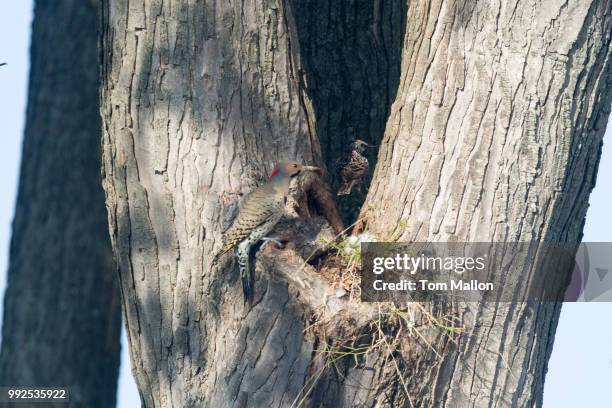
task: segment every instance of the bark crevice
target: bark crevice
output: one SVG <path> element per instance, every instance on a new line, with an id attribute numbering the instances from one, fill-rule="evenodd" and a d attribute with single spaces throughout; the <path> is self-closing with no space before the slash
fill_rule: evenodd
<path id="1" fill-rule="evenodd" d="M 265 180 L 275 163 L 286 158 L 330 168 L 346 142 L 358 137 L 379 146 L 373 180 L 365 202 L 341 203 L 343 217 L 352 221 L 360 209 L 371 233 L 405 241 L 578 239 L 590 186 L 581 181 L 592 180 L 603 129 L 601 119 L 610 106 L 609 65 L 610 41 L 609 0 L 576 5 L 572 12 L 555 4 L 502 4 L 498 2 L 470 2 L 466 8 L 445 0 L 411 2 L 409 14 L 403 1 L 350 2 L 267 0 L 260 2 L 187 1 L 179 4 L 106 0 L 102 97 L 104 182 L 113 244 L 119 265 L 135 375 L 147 407 L 250 406 L 286 407 L 308 395 L 303 405 L 321 407 L 354 406 L 400 406 L 513 404 L 520 406 L 541 404 L 541 382 L 559 305 L 542 305 L 536 315 L 529 305 L 522 307 L 448 305 L 416 314 L 408 322 L 399 315 L 382 329 L 364 323 L 364 333 L 354 333 L 357 346 L 371 341 L 380 346 L 356 358 L 344 356 L 331 364 L 323 351 L 342 354 L 347 348 L 341 336 L 304 336 L 315 308 L 332 308 L 338 320 L 326 326 L 361 327 L 351 304 L 336 295 L 305 259 L 312 246 L 296 243 L 282 251 L 267 247 L 257 258 L 255 289 L 257 301 L 251 308 L 244 305 L 235 261 L 211 269 L 212 256 L 221 246 L 221 232 L 241 197 Z M 456 339 L 428 320 L 439 312 L 474 324 Z M 338 231 L 330 211 L 310 196 L 297 205 L 303 215 L 325 215 Z M 565 56 L 584 25 L 591 43 L 579 44 L 571 62 Z M 599 87 L 585 86 L 583 71 L 596 73 Z M 565 168 L 575 176 L 562 183 Z M 570 138 L 583 141 L 578 151 Z M 317 217 L 304 221 L 318 226 Z M 327 294 L 316 299 L 315 290 Z"/>

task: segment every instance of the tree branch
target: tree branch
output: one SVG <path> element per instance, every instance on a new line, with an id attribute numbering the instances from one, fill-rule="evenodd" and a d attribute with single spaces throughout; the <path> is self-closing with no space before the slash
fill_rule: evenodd
<path id="1" fill-rule="evenodd" d="M 272 245 L 268 245 L 258 252 L 256 267 L 260 276 L 262 272 L 270 275 L 279 277 L 288 283 L 295 292 L 297 301 L 307 310 L 315 313 L 320 317 L 320 322 L 328 325 L 327 333 L 354 331 L 368 324 L 378 314 L 378 308 L 373 305 L 356 301 L 350 301 L 348 297 L 338 297 L 335 290 L 308 262 L 324 253 L 328 250 L 327 245 L 334 237 L 330 227 L 320 216 L 307 220 L 298 218 L 286 219 L 277 225 L 276 231 L 283 231 L 274 235 L 292 238 L 283 249 L 276 248 Z"/>
<path id="2" fill-rule="evenodd" d="M 307 172 L 299 177 L 291 189 L 291 198 L 294 202 L 293 204 L 296 214 L 303 218 L 310 218 L 318 214 L 324 216 L 337 234 L 342 234 L 344 230 L 344 225 L 333 194 L 330 191 L 326 183 L 322 180 L 320 176 L 313 172 Z"/>

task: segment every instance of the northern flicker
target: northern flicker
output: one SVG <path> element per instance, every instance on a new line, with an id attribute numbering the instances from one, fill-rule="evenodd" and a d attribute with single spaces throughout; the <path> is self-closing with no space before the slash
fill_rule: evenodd
<path id="1" fill-rule="evenodd" d="M 295 161 L 280 162 L 273 170 L 267 183 L 257 188 L 246 197 L 233 223 L 225 234 L 224 243 L 221 249 L 213 259 L 213 266 L 219 261 L 220 257 L 238 246 L 238 261 L 242 282 L 245 301 L 251 300 L 251 285 L 252 281 L 249 258 L 251 247 L 261 240 L 272 240 L 265 237 L 282 217 L 285 211 L 285 205 L 291 179 L 297 176 L 304 170 L 320 170 L 316 167 L 303 165 Z"/>
<path id="2" fill-rule="evenodd" d="M 368 160 L 363 154 L 366 147 L 372 147 L 362 140 L 356 139 L 345 153 L 336 163 L 336 169 L 340 178 L 342 183 L 337 192 L 338 196 L 350 194 L 354 185 L 361 181 L 368 170 L 369 166 Z"/>

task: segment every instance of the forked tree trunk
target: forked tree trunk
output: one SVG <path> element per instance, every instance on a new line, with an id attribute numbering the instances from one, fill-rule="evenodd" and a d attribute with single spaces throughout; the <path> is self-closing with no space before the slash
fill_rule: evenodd
<path id="1" fill-rule="evenodd" d="M 145 407 L 404 406 L 470 402 L 476 405 L 522 405 L 539 397 L 559 306 L 547 305 L 534 309 L 524 306 L 471 312 L 472 324 L 495 328 L 459 340 L 457 347 L 436 332 L 426 334 L 441 358 L 417 339 L 406 337 L 410 353 L 389 353 L 385 347 L 369 352 L 366 358 L 342 358 L 328 364 L 325 347 L 347 333 L 368 339 L 368 319 L 375 308 L 333 299 L 330 288 L 291 250 L 267 252 L 259 258 L 253 306 L 244 305 L 235 262 L 221 269 L 211 268 L 212 254 L 220 247 L 221 233 L 231 220 L 240 197 L 266 178 L 274 162 L 288 157 L 322 165 L 316 119 L 327 113 L 317 90 L 329 91 L 331 85 L 302 89 L 321 62 L 308 60 L 297 39 L 306 40 L 303 15 L 295 19 L 291 1 L 181 2 L 107 0 L 104 8 L 102 49 L 104 57 L 102 95 L 104 179 L 112 240 L 118 263 L 134 372 Z M 372 188 L 363 211 L 374 233 L 386 233 L 409 220 L 401 239 L 470 240 L 578 239 L 595 168 L 610 99 L 608 81 L 610 17 L 605 15 L 610 3 L 519 5 L 499 9 L 495 3 L 420 2 L 409 5 L 400 86 L 381 149 Z M 327 337 L 307 329 L 313 317 L 330 312 Z M 343 110 L 350 113 L 350 96 Z M 326 129 L 329 144 L 335 137 Z"/>
<path id="2" fill-rule="evenodd" d="M 70 407 L 111 407 L 115 406 L 120 347 L 120 299 L 108 230 L 100 172 L 99 66 L 97 48 L 98 2 L 74 0 L 50 1 L 38 0 L 35 7 L 30 54 L 31 58 L 28 101 L 19 186 L 11 243 L 0 358 L 0 386 L 69 387 Z"/>

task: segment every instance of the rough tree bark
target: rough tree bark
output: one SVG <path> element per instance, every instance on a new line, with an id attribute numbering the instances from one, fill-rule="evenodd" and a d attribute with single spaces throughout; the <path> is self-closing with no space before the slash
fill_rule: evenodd
<path id="1" fill-rule="evenodd" d="M 371 188 L 362 212 L 370 231 L 381 235 L 405 221 L 399 241 L 436 241 L 509 242 L 517 241 L 580 242 L 589 195 L 594 185 L 601 145 L 612 102 L 612 3 L 608 1 L 563 2 L 550 0 L 541 3 L 424 1 L 410 3 L 402 66 L 402 81 L 388 122 Z M 464 305 L 461 311 L 467 331 L 455 344 L 440 333 L 431 333 L 430 346 L 415 347 L 409 361 L 405 361 L 409 389 L 416 405 L 453 406 L 541 406 L 544 380 L 561 303 L 532 303 Z M 560 296 L 567 284 L 567 276 L 560 275 L 535 278 L 548 281 L 549 289 Z M 433 349 L 443 351 L 441 359 L 434 355 Z"/>
<path id="2" fill-rule="evenodd" d="M 298 55 L 287 3 L 278 0 L 237 2 L 196 1 L 180 2 L 108 0 L 104 2 L 102 45 L 104 54 L 102 95 L 103 137 L 103 172 L 112 241 L 117 260 L 133 368 L 145 407 L 244 406 L 286 406 L 300 392 L 313 344 L 302 339 L 304 313 L 282 281 L 257 280 L 254 307 L 244 307 L 236 267 L 211 271 L 212 254 L 221 246 L 221 232 L 228 226 L 239 198 L 265 179 L 277 160 L 295 158 L 310 163 L 321 162 L 311 116 L 297 83 Z"/>
<path id="3" fill-rule="evenodd" d="M 31 44 L 31 67 L 20 179 L 12 236 L 0 355 L 0 384 L 4 386 L 57 386 L 70 387 L 71 407 L 114 407 L 119 366 L 120 300 L 108 231 L 100 173 L 99 63 L 97 49 L 98 4 L 94 2 L 64 0 L 60 2 L 36 1 Z"/>
<path id="4" fill-rule="evenodd" d="M 319 65 L 300 49 L 305 43 L 303 15 L 295 19 L 295 9 L 307 12 L 308 6 L 280 0 L 234 2 L 199 1 L 181 2 L 106 0 L 103 12 L 103 172 L 112 241 L 117 258 L 133 368 L 145 407 L 397 406 L 466 403 L 479 406 L 537 404 L 558 310 L 556 305 L 501 307 L 492 311 L 465 313 L 466 322 L 482 328 L 455 345 L 437 332 L 424 333 L 439 353 L 408 337 L 408 353 L 388 353 L 381 347 L 362 359 L 345 358 L 328 367 L 322 347 L 340 337 L 369 337 L 376 308 L 337 299 L 310 265 L 304 265 L 301 244 L 281 251 L 268 247 L 258 259 L 254 305 L 244 305 L 235 263 L 211 269 L 211 255 L 221 246 L 221 232 L 230 222 L 241 196 L 263 180 L 278 159 L 293 158 L 321 165 L 318 130 L 331 141 L 336 135 L 317 124 L 318 118 L 329 113 L 317 92 L 332 85 L 309 88 L 308 79 Z M 408 220 L 402 239 L 542 239 L 578 240 L 610 100 L 609 87 L 610 17 L 605 15 L 609 2 L 569 6 L 561 3 L 503 5 L 424 1 L 410 4 L 402 56 L 401 85 L 386 129 L 373 184 L 363 212 L 373 233 L 387 233 Z M 311 318 L 322 315 L 327 337 L 310 331 Z M 384 21 L 372 15 L 363 21 Z"/>

